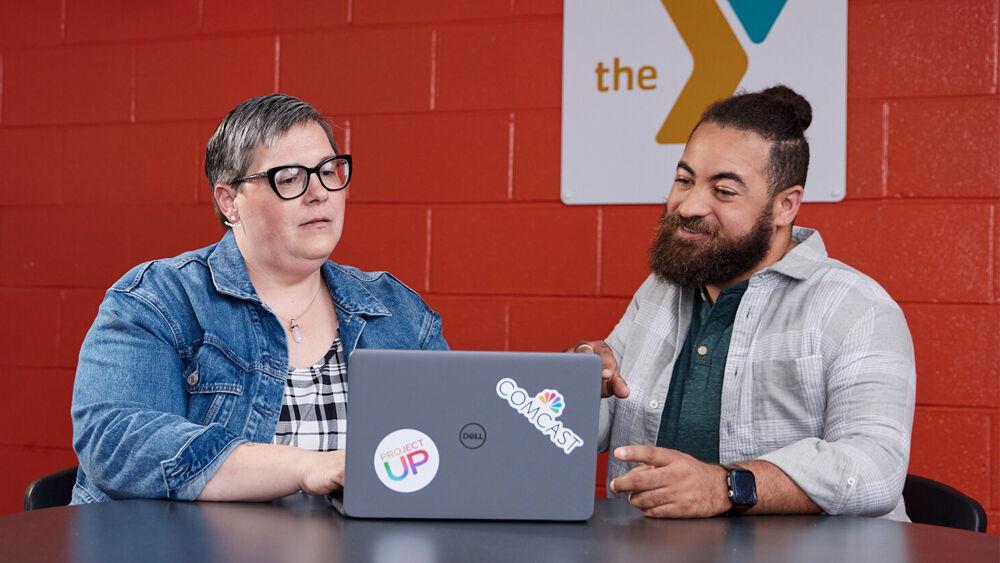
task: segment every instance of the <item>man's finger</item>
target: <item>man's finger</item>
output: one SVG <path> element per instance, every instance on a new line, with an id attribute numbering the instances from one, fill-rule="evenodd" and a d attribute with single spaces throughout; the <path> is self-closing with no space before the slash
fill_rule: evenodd
<path id="1" fill-rule="evenodd" d="M 630 473 L 646 470 L 655 468 L 654 466 L 645 464 L 638 464 L 631 469 L 625 473 L 626 475 Z"/>
<path id="2" fill-rule="evenodd" d="M 628 397 L 630 393 L 628 386 L 624 379 L 619 375 L 610 380 L 607 387 L 608 395 L 613 395 L 619 398 L 623 399 Z"/>
<path id="3" fill-rule="evenodd" d="M 633 470 L 621 476 L 616 478 L 613 482 L 615 492 L 621 493 L 626 492 L 636 493 L 646 491 L 658 489 L 668 485 L 670 482 L 659 468 L 654 468 L 647 466 L 645 470 Z"/>
<path id="4" fill-rule="evenodd" d="M 639 492 L 635 492 L 630 495 L 629 500 L 630 504 L 636 508 L 645 511 L 661 506 L 670 504 L 673 500 L 674 492 L 664 487 Z"/>
<path id="5" fill-rule="evenodd" d="M 649 465 L 643 464 L 639 464 L 621 476 L 617 478 L 620 479 L 631 474 L 635 472 L 643 471 L 655 468 Z M 624 492 L 617 489 L 616 480 L 617 479 L 612 479 L 609 484 L 609 487 L 612 493 L 617 493 Z"/>
<path id="6" fill-rule="evenodd" d="M 605 367 L 614 369 L 617 365 L 617 362 L 614 356 L 613 350 L 603 341 L 596 341 L 590 343 L 593 349 L 594 353 L 600 356 Z"/>
<path id="7" fill-rule="evenodd" d="M 677 460 L 679 456 L 684 455 L 675 450 L 645 445 L 629 445 L 616 448 L 613 453 L 614 457 L 622 461 L 638 463 L 643 463 L 655 466 L 663 466 Z"/>
<path id="8" fill-rule="evenodd" d="M 679 512 L 675 503 L 665 503 L 647 509 L 643 509 L 642 512 L 645 517 L 652 518 L 684 518 L 683 514 Z"/>

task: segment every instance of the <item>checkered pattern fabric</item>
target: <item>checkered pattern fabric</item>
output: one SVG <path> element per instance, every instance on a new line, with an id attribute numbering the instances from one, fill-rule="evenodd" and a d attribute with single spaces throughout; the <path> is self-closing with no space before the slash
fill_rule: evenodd
<path id="1" fill-rule="evenodd" d="M 288 373 L 282 407 L 274 438 L 274 444 L 290 445 L 314 451 L 330 451 L 344 448 L 346 444 L 347 374 L 340 337 L 334 340 L 329 351 L 321 362 L 307 368 L 291 368 Z"/>

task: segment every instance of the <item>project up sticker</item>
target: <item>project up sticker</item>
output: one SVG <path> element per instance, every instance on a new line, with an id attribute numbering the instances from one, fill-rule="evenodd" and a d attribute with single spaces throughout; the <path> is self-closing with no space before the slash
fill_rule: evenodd
<path id="1" fill-rule="evenodd" d="M 418 430 L 412 429 L 399 429 L 385 436 L 376 447 L 374 458 L 374 469 L 380 481 L 391 490 L 404 493 L 415 492 L 427 486 L 435 478 L 441 458 L 434 442 L 429 436 Z"/>

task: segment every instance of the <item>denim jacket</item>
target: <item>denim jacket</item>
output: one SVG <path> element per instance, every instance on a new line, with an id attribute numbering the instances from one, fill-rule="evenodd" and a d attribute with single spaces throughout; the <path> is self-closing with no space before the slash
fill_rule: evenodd
<path id="1" fill-rule="evenodd" d="M 231 231 L 219 243 L 172 258 L 144 263 L 129 271 L 109 289 L 81 349 L 74 387 L 72 408 L 73 440 L 80 466 L 72 500 L 75 505 L 130 497 L 194 500 L 233 450 L 244 442 L 271 443 L 282 404 L 288 365 L 286 337 L 279 320 L 257 295 Z M 356 348 L 419 349 L 446 349 L 439 315 L 428 308 L 417 294 L 385 272 L 368 273 L 327 261 L 321 271 L 334 303 L 346 358 Z"/>

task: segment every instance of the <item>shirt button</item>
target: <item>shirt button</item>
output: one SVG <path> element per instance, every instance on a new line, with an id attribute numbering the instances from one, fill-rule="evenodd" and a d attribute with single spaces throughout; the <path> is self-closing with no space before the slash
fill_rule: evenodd
<path id="1" fill-rule="evenodd" d="M 195 384 L 196 386 L 199 381 L 199 376 L 198 372 L 192 372 L 187 378 L 186 380 L 188 384 L 194 386 Z"/>
<path id="2" fill-rule="evenodd" d="M 847 482 L 849 486 L 854 486 L 856 482 L 856 479 L 853 477 L 849 477 L 851 478 L 848 478 Z"/>
<path id="3" fill-rule="evenodd" d="M 697 352 L 700 356 L 705 356 L 708 352 L 708 347 L 703 345 L 698 347 Z"/>
<path id="4" fill-rule="evenodd" d="M 655 409 L 658 407 L 658 401 L 656 400 L 651 400 L 649 404 L 650 408 Z"/>

